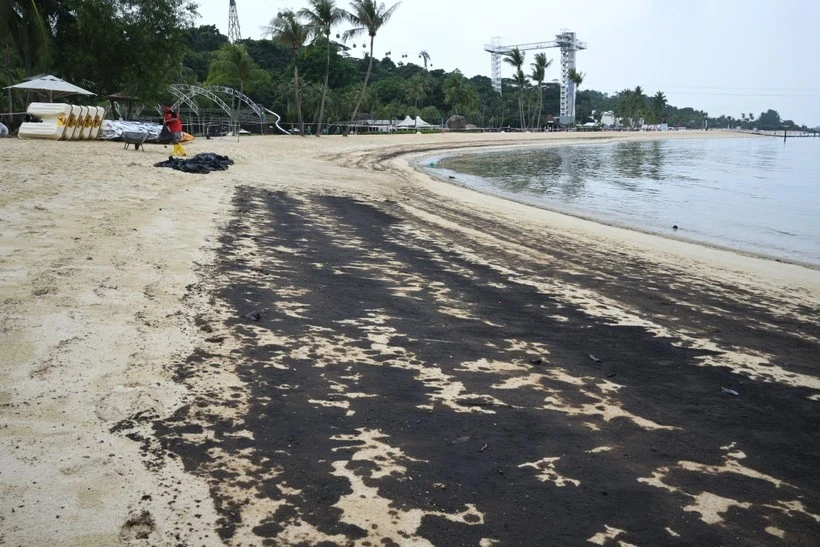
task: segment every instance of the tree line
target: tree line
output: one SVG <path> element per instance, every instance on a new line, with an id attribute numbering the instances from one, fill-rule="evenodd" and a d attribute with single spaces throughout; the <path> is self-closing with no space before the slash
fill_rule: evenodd
<path id="1" fill-rule="evenodd" d="M 320 133 L 333 126 L 346 130 L 348 120 L 375 119 L 394 120 L 417 116 L 437 126 L 454 115 L 475 126 L 525 130 L 543 128 L 547 115 L 559 115 L 561 84 L 546 77 L 552 60 L 537 52 L 529 63 L 525 51 L 513 50 L 503 58 L 514 70 L 512 77 L 503 80 L 500 94 L 487 76 L 466 77 L 458 70 L 434 69 L 430 52 L 376 55 L 377 38 L 401 4 L 386 5 L 374 0 L 351 0 L 346 8 L 334 0 L 309 0 L 304 8 L 273 13 L 262 40 L 247 39 L 232 43 L 212 25 L 195 26 L 196 6 L 191 0 L 0 0 L 0 43 L 3 67 L 0 83 L 3 87 L 39 73 L 54 73 L 97 94 L 96 100 L 113 94 L 136 97 L 147 104 L 174 101 L 167 88 L 172 83 L 231 86 L 278 114 L 303 133 Z M 613 94 L 581 89 L 576 94 L 576 123 L 597 122 L 610 110 L 627 127 L 663 123 L 690 128 L 731 127 L 767 129 L 797 128 L 793 122 L 781 119 L 774 110 L 755 115 L 709 117 L 705 111 L 669 106 L 663 91 L 648 97 L 640 86 Z M 20 111 L 26 98 L 9 92 L 2 110 Z M 576 88 L 583 84 L 584 74 L 572 70 L 569 79 Z"/>

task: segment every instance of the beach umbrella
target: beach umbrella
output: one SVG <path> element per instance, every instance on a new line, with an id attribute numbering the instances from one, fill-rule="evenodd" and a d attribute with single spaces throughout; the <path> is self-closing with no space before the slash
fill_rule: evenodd
<path id="1" fill-rule="evenodd" d="M 5 87 L 5 89 L 17 89 L 31 91 L 47 92 L 51 103 L 55 97 L 78 94 L 83 95 L 94 95 L 94 93 L 74 85 L 52 75 L 44 75 L 13 85 Z"/>

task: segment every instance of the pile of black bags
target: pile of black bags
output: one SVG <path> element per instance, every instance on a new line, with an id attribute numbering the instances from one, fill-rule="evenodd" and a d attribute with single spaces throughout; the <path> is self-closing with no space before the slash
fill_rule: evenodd
<path id="1" fill-rule="evenodd" d="M 155 167 L 166 167 L 181 171 L 188 173 L 207 174 L 213 171 L 223 171 L 228 169 L 228 167 L 234 163 L 229 157 L 220 155 L 213 153 L 200 153 L 190 158 L 181 158 L 169 157 L 168 160 L 154 164 Z"/>

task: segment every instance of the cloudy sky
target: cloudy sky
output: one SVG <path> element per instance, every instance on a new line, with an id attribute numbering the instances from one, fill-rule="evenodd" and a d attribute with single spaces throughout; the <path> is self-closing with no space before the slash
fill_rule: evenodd
<path id="1" fill-rule="evenodd" d="M 503 0 L 404 0 L 391 20 L 376 37 L 376 55 L 379 59 L 389 50 L 394 61 L 399 62 L 403 53 L 419 64 L 418 51 L 427 50 L 435 68 L 459 69 L 466 75 L 490 75 L 490 55 L 482 50 L 492 37 L 500 36 L 505 46 L 551 40 L 563 29 L 573 30 L 589 47 L 578 54 L 578 69 L 586 74 L 583 87 L 611 93 L 640 84 L 648 95 L 663 90 L 672 105 L 698 107 L 711 115 L 755 113 L 774 107 L 783 118 L 817 127 L 820 121 L 820 0 Z M 299 9 L 307 5 L 307 0 L 236 0 L 243 38 L 262 38 L 263 28 L 282 8 Z M 214 24 L 227 36 L 229 0 L 199 0 L 200 24 Z M 549 49 L 547 55 L 555 60 L 547 79 L 559 78 L 559 50 Z M 349 7 L 347 0 L 337 0 L 339 7 Z M 511 69 L 504 68 L 503 76 L 511 75 Z M 535 52 L 527 52 L 527 65 Z"/>

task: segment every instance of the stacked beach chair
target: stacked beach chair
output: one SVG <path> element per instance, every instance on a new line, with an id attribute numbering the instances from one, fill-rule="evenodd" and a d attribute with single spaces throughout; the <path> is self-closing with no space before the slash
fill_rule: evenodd
<path id="1" fill-rule="evenodd" d="M 79 140 L 92 140 L 97 138 L 105 113 L 105 108 L 92 106 L 79 106 L 62 103 L 43 103 L 35 102 L 28 105 L 27 114 L 42 121 L 22 123 L 18 131 L 18 137 L 22 139 Z"/>

